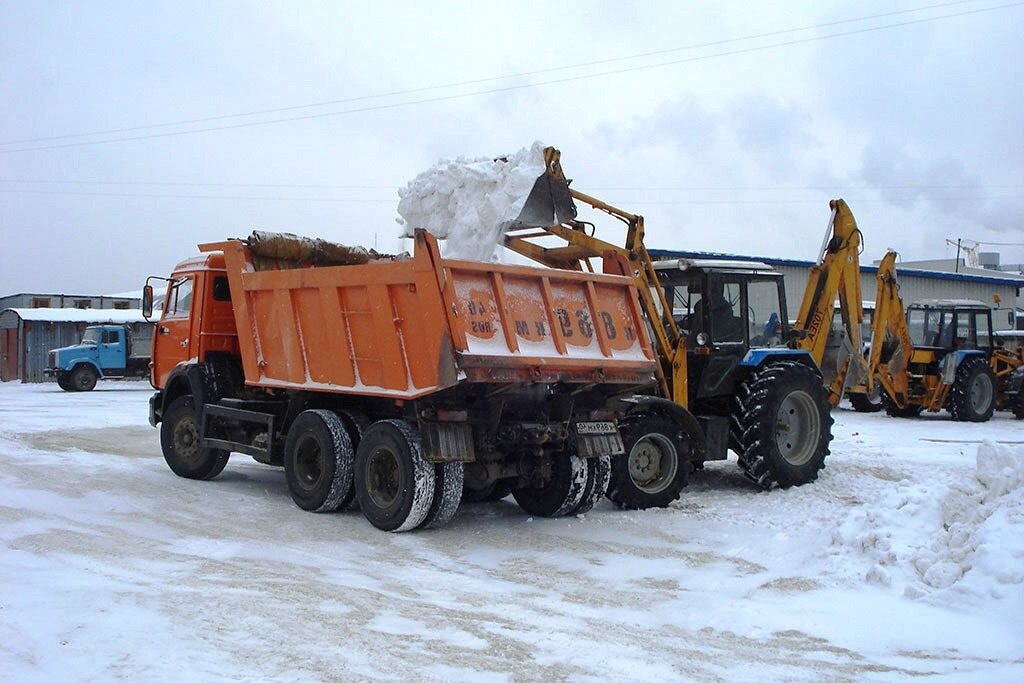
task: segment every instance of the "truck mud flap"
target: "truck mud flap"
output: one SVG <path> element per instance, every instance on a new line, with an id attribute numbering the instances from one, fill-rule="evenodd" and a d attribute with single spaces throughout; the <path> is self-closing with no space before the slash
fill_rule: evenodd
<path id="1" fill-rule="evenodd" d="M 476 460 L 472 428 L 470 424 L 463 422 L 421 422 L 420 427 L 424 459 L 430 462 L 472 462 Z"/>

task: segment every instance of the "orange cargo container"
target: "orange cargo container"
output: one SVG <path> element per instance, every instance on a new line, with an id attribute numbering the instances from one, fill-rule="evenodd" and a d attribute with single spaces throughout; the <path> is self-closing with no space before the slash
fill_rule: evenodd
<path id="1" fill-rule="evenodd" d="M 631 278 L 562 270 L 442 259 L 434 237 L 420 230 L 412 258 L 312 267 L 259 257 L 245 240 L 200 245 L 205 257 L 185 260 L 169 280 L 164 309 L 154 337 L 152 423 L 161 423 L 161 444 L 170 469 L 185 477 L 209 478 L 221 472 L 231 452 L 247 453 L 262 462 L 284 466 L 293 500 L 305 509 L 324 511 L 346 507 L 355 497 L 370 522 L 388 531 L 440 525 L 452 518 L 460 497 L 487 498 L 510 492 L 532 514 L 554 516 L 585 511 L 601 497 L 607 484 L 609 459 L 623 448 L 616 424 L 618 399 L 651 387 L 657 368 L 635 287 Z"/>

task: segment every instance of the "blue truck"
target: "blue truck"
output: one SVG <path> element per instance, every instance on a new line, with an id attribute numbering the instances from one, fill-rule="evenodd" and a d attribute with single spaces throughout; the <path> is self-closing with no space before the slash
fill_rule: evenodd
<path id="1" fill-rule="evenodd" d="M 50 350 L 44 374 L 55 377 L 59 386 L 66 391 L 91 391 L 99 379 L 114 378 L 143 377 L 149 375 L 150 343 L 134 343 L 131 328 L 121 325 L 96 325 L 87 327 L 79 344 L 71 346 Z"/>

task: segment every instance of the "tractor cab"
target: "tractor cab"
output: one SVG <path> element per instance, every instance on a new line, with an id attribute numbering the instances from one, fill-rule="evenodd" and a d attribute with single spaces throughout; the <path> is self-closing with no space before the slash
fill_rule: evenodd
<path id="1" fill-rule="evenodd" d="M 987 356 L 991 356 L 993 345 L 992 338 L 991 308 L 981 301 L 953 299 L 935 299 L 919 301 L 907 307 L 907 320 L 910 336 L 915 348 L 933 352 L 936 360 L 940 360 L 951 352 L 980 351 Z"/>
<path id="2" fill-rule="evenodd" d="M 681 334 L 686 336 L 689 385 L 696 399 L 732 396 L 738 367 L 750 358 L 751 349 L 786 348 L 788 337 L 788 322 L 782 274 L 763 263 L 712 259 L 675 259 L 654 262 L 654 270 L 672 308 L 671 314 Z"/>

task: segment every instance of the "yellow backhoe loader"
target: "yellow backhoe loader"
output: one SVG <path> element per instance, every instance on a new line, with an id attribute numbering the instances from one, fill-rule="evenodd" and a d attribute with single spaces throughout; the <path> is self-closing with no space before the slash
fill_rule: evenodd
<path id="1" fill-rule="evenodd" d="M 905 309 L 899 291 L 895 268 L 896 253 L 889 251 L 878 269 L 875 316 L 869 364 L 883 388 L 882 398 L 887 414 L 897 417 L 915 417 L 924 411 L 937 412 L 945 408 L 954 420 L 980 422 L 991 419 L 999 389 L 992 365 L 993 354 L 991 308 L 982 302 L 967 300 L 941 299 L 916 302 Z"/>
<path id="2" fill-rule="evenodd" d="M 764 488 L 796 486 L 816 479 L 828 453 L 832 422 L 829 399 L 818 365 L 808 349 L 788 347 L 789 330 L 781 275 L 766 267 L 747 263 L 709 263 L 687 259 L 653 262 L 644 245 L 644 219 L 570 187 L 561 167 L 558 150 L 545 149 L 546 171 L 537 181 L 519 217 L 505 232 L 504 246 L 547 266 L 623 275 L 635 278 L 660 362 L 656 389 L 648 396 L 626 398 L 635 405 L 620 426 L 626 453 L 614 461 L 608 498 L 624 509 L 664 506 L 676 498 L 687 481 L 690 466 L 700 468 L 705 461 L 725 459 L 729 448 L 735 452 L 744 474 Z M 619 220 L 626 228 L 622 247 L 596 237 L 594 224 L 577 219 L 576 201 Z M 609 336 L 613 331 L 589 323 L 578 328 Z"/>

